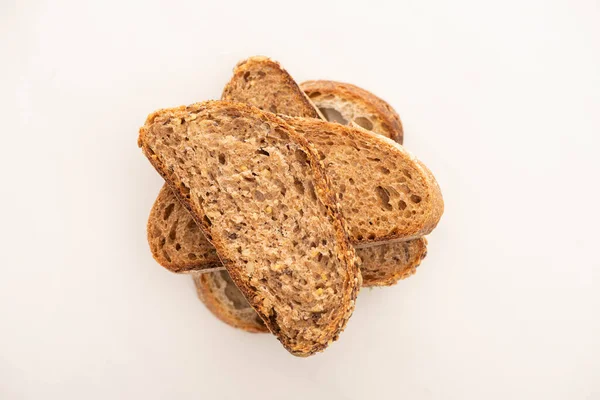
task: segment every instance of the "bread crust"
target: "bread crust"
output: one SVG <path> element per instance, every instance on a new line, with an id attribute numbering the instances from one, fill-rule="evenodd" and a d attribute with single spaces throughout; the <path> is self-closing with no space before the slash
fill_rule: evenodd
<path id="1" fill-rule="evenodd" d="M 352 84 L 341 82 L 325 80 L 310 80 L 300 84 L 300 87 L 313 102 L 317 103 L 325 97 L 332 96 L 338 101 L 346 101 L 358 105 L 369 112 L 379 123 L 382 129 L 377 133 L 382 134 L 401 144 L 403 143 L 403 127 L 399 115 L 387 102 L 368 91 Z"/>
<path id="2" fill-rule="evenodd" d="M 305 138 L 299 135 L 282 120 L 273 114 L 263 112 L 257 108 L 243 104 L 220 101 L 209 101 L 188 106 L 159 110 L 149 115 L 144 126 L 140 130 L 138 144 L 150 162 L 170 187 L 216 249 L 222 263 L 230 274 L 231 278 L 266 324 L 269 329 L 289 352 L 298 356 L 308 356 L 323 350 L 336 339 L 344 328 L 354 309 L 355 301 L 362 282 L 354 249 L 351 245 L 346 234 L 345 225 L 326 176 L 323 172 L 316 154 Z M 242 275 L 244 267 L 235 263 L 235 258 L 217 235 L 213 237 L 211 229 L 203 210 L 195 205 L 189 198 L 189 193 L 175 175 L 164 164 L 158 155 L 149 146 L 146 138 L 154 124 L 162 124 L 172 119 L 183 121 L 190 115 L 201 111 L 241 113 L 271 123 L 275 127 L 285 130 L 291 139 L 307 153 L 307 161 L 311 168 L 314 178 L 316 194 L 325 207 L 332 220 L 337 242 L 340 248 L 338 258 L 344 266 L 346 276 L 341 277 L 344 283 L 345 290 L 340 295 L 339 309 L 332 318 L 332 322 L 324 328 L 325 341 L 313 342 L 296 342 L 292 339 L 283 335 L 275 317 L 270 311 L 254 301 L 255 292 Z"/>

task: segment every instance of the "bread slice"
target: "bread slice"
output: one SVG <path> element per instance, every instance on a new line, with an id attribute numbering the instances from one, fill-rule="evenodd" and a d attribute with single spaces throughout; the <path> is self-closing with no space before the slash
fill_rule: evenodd
<path id="1" fill-rule="evenodd" d="M 318 118 L 322 117 L 317 109 L 289 74 L 278 62 L 262 56 L 255 56 L 242 61 L 235 67 L 233 77 L 225 87 L 222 94 L 222 100 L 249 104 L 269 112 L 301 117 Z"/>
<path id="2" fill-rule="evenodd" d="M 361 279 L 354 250 L 347 239 L 343 220 L 314 151 L 307 141 L 280 118 L 245 104 L 211 101 L 178 108 L 157 111 L 150 115 L 140 131 L 139 144 L 144 153 L 201 227 L 207 239 L 212 242 L 232 279 L 272 332 L 292 354 L 308 356 L 327 347 L 342 331 L 353 310 Z"/>
<path id="3" fill-rule="evenodd" d="M 214 247 L 208 241 L 190 214 L 179 201 L 169 186 L 164 184 L 153 206 L 148 220 L 147 231 L 148 242 L 153 256 L 159 264 L 173 272 L 180 273 L 207 270 L 224 269 Z"/>
<path id="4" fill-rule="evenodd" d="M 227 271 L 221 271 L 202 273 L 194 273 L 193 278 L 197 291 L 198 297 L 215 316 L 222 321 L 234 327 L 255 333 L 270 332 L 263 321 L 251 306 L 232 280 Z"/>
<path id="5" fill-rule="evenodd" d="M 427 254 L 427 240 L 423 238 L 400 242 L 396 242 L 375 246 L 357 249 L 356 253 L 363 261 L 361 268 L 361 273 L 363 277 L 363 287 L 368 286 L 390 286 L 395 284 L 400 280 L 407 278 L 415 274 L 418 267 Z M 369 267 L 364 267 L 366 263 Z"/>
<path id="6" fill-rule="evenodd" d="M 396 111 L 386 102 L 368 91 L 354 85 L 347 83 L 323 80 L 315 80 L 302 83 L 300 87 L 318 108 L 327 120 L 337 122 L 343 125 L 349 125 L 359 126 L 363 128 L 388 137 L 401 144 L 403 143 L 403 130 L 401 121 Z"/>
<path id="7" fill-rule="evenodd" d="M 309 140 L 316 150 L 332 182 L 332 188 L 337 195 L 342 211 L 350 230 L 349 235 L 352 242 L 358 248 L 389 241 L 414 239 L 430 233 L 438 223 L 443 212 L 443 200 L 439 186 L 430 171 L 400 145 L 390 139 L 363 129 L 312 119 L 281 116 L 291 126 Z"/>

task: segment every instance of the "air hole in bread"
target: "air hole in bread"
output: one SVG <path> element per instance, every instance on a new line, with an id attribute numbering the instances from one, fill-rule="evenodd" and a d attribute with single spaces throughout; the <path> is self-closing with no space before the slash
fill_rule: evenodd
<path id="1" fill-rule="evenodd" d="M 170 203 L 165 209 L 163 216 L 163 220 L 167 220 L 173 212 L 175 205 L 174 203 Z"/>
<path id="2" fill-rule="evenodd" d="M 258 71 L 257 73 L 259 77 L 260 78 L 264 78 L 266 75 L 267 74 L 263 71 Z"/>
<path id="3" fill-rule="evenodd" d="M 390 174 L 390 170 L 388 168 L 384 167 L 380 167 L 381 172 L 386 175 Z"/>
<path id="4" fill-rule="evenodd" d="M 348 121 L 344 118 L 340 112 L 332 108 L 319 108 L 319 109 L 323 115 L 327 120 L 327 121 L 339 123 L 343 125 L 347 125 Z"/>
<path id="5" fill-rule="evenodd" d="M 182 186 L 181 184 L 180 189 L 184 196 L 189 199 L 190 197 L 190 188 L 185 185 L 185 183 L 182 183 Z"/>
<path id="6" fill-rule="evenodd" d="M 369 241 L 370 240 L 374 240 L 376 236 L 375 235 L 374 233 L 370 233 L 368 236 Z"/>
<path id="7" fill-rule="evenodd" d="M 301 195 L 303 195 L 305 191 L 304 186 L 301 181 L 296 178 L 294 180 L 294 186 L 297 192 Z"/>
<path id="8" fill-rule="evenodd" d="M 410 218 L 411 216 L 411 211 L 409 210 L 405 210 L 403 215 L 404 215 L 405 218 Z"/>
<path id="9" fill-rule="evenodd" d="M 181 247 L 180 243 L 176 243 L 175 247 L 176 251 L 178 251 L 182 248 Z"/>
<path id="10" fill-rule="evenodd" d="M 246 72 L 245 72 L 243 76 L 244 80 L 244 81 L 248 82 L 250 79 L 250 72 L 248 71 Z"/>
<path id="11" fill-rule="evenodd" d="M 409 171 L 405 169 L 402 170 L 402 171 L 405 176 L 409 179 L 412 179 L 412 177 Z"/>
<path id="12" fill-rule="evenodd" d="M 309 191 L 310 197 L 313 202 L 317 202 L 317 197 L 315 191 L 315 189 L 313 183 L 309 181 L 307 186 Z"/>
<path id="13" fill-rule="evenodd" d="M 259 190 L 255 190 L 253 194 L 253 196 L 255 200 L 261 202 L 265 200 L 265 195 L 261 192 Z"/>
<path id="14" fill-rule="evenodd" d="M 349 178 L 349 183 L 353 185 L 355 184 L 355 182 L 353 178 Z"/>
<path id="15" fill-rule="evenodd" d="M 269 156 L 270 156 L 270 153 L 265 150 L 261 148 L 257 150 L 257 153 L 262 155 Z"/>
<path id="16" fill-rule="evenodd" d="M 176 221 L 172 226 L 169 233 L 169 238 L 172 243 L 176 238 L 176 234 L 177 224 L 178 221 Z"/>
<path id="17" fill-rule="evenodd" d="M 218 159 L 219 163 L 222 165 L 226 164 L 226 159 L 224 154 L 219 154 Z"/>
<path id="18" fill-rule="evenodd" d="M 302 150 L 298 149 L 296 149 L 294 154 L 297 161 L 303 164 L 307 163 L 308 157 L 306 153 Z"/>
<path id="19" fill-rule="evenodd" d="M 421 200 L 422 200 L 420 196 L 416 195 L 414 195 L 414 194 L 410 196 L 410 199 L 412 202 L 417 204 L 421 202 Z"/>
<path id="20" fill-rule="evenodd" d="M 208 226 L 212 226 L 212 223 L 210 219 L 209 219 L 205 214 L 203 218 L 205 222 Z"/>
<path id="21" fill-rule="evenodd" d="M 171 258 L 168 253 L 164 250 L 163 251 L 163 257 L 170 263 L 172 261 Z"/>
<path id="22" fill-rule="evenodd" d="M 321 95 L 321 93 L 317 91 L 315 92 L 309 93 L 309 98 L 315 98 Z"/>
<path id="23" fill-rule="evenodd" d="M 374 125 L 373 124 L 368 118 L 364 117 L 359 117 L 354 119 L 354 122 L 358 125 L 367 130 L 372 130 Z"/>
<path id="24" fill-rule="evenodd" d="M 320 150 L 318 150 L 318 155 L 320 160 L 324 160 L 326 157 L 324 153 Z"/>
<path id="25" fill-rule="evenodd" d="M 410 192 L 410 190 L 408 186 L 406 185 L 400 185 L 399 190 L 400 188 L 400 191 L 406 194 L 409 194 Z"/>
<path id="26" fill-rule="evenodd" d="M 196 260 L 197 258 L 197 256 L 193 253 L 188 253 L 188 256 L 187 254 L 188 259 L 192 260 Z"/>
<path id="27" fill-rule="evenodd" d="M 376 192 L 379 198 L 381 206 L 386 210 L 388 211 L 392 210 L 392 206 L 389 202 L 389 192 L 384 188 L 380 186 L 376 186 Z"/>
<path id="28" fill-rule="evenodd" d="M 196 224 L 194 220 L 192 219 L 193 220 L 189 220 L 186 226 L 186 230 L 188 230 L 196 228 L 197 225 Z"/>
<path id="29" fill-rule="evenodd" d="M 406 209 L 407 205 L 405 201 L 404 200 L 400 200 L 398 204 L 398 208 L 401 210 L 402 210 Z"/>
<path id="30" fill-rule="evenodd" d="M 285 141 L 289 141 L 289 135 L 284 131 L 280 128 L 275 128 L 274 132 L 278 138 Z"/>

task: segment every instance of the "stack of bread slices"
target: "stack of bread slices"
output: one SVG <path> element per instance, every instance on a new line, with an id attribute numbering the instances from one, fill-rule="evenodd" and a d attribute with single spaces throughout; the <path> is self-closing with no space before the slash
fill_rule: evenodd
<path id="1" fill-rule="evenodd" d="M 209 101 L 153 112 L 140 130 L 138 144 L 165 181 L 148 220 L 148 239 L 153 256 L 160 265 L 176 273 L 192 274 L 199 297 L 214 315 L 232 326 L 252 332 L 271 332 L 292 355 L 308 356 L 322 350 L 337 339 L 351 315 L 361 286 L 389 286 L 413 274 L 427 253 L 425 236 L 435 228 L 443 212 L 443 201 L 439 186 L 429 169 L 403 147 L 403 129 L 398 115 L 385 101 L 354 85 L 330 81 L 310 81 L 298 85 L 279 63 L 265 57 L 253 57 L 238 63 L 220 101 Z"/>

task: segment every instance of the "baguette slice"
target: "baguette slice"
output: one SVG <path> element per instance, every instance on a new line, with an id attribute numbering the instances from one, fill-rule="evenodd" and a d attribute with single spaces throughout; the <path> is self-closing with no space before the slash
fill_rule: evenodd
<path id="1" fill-rule="evenodd" d="M 361 281 L 357 258 L 344 230 L 344 222 L 312 146 L 280 118 L 245 104 L 211 101 L 178 108 L 157 111 L 149 116 L 144 126 L 140 129 L 139 144 L 144 153 L 201 227 L 207 239 L 211 241 L 232 279 L 270 330 L 293 355 L 306 356 L 322 350 L 338 337 L 352 313 Z"/>
<path id="2" fill-rule="evenodd" d="M 300 87 L 328 120 L 338 122 L 344 125 L 354 125 L 385 136 L 401 144 L 403 143 L 403 130 L 400 118 L 396 111 L 386 102 L 368 91 L 354 85 L 347 83 L 323 80 L 315 80 L 302 83 Z"/>
<path id="3" fill-rule="evenodd" d="M 197 292 L 199 298 L 214 315 L 222 321 L 234 327 L 255 333 L 270 332 L 263 321 L 250 305 L 247 300 L 235 285 L 227 272 L 223 270 L 219 271 L 206 273 L 194 273 L 193 277 Z"/>

